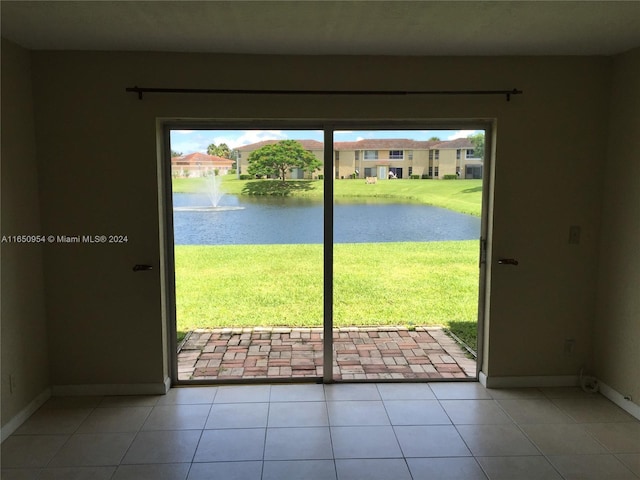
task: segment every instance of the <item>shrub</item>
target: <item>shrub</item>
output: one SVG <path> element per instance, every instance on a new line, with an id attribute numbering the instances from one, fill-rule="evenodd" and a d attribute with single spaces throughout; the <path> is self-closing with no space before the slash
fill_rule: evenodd
<path id="1" fill-rule="evenodd" d="M 233 168 L 228 170 L 228 174 L 236 174 L 236 170 L 237 169 Z"/>
<path id="2" fill-rule="evenodd" d="M 410 179 L 420 179 L 420 175 L 418 174 L 412 174 L 411 176 L 410 174 Z"/>
<path id="3" fill-rule="evenodd" d="M 446 174 L 448 175 L 444 175 L 443 179 L 446 180 L 455 180 L 459 177 L 455 174 Z"/>
<path id="4" fill-rule="evenodd" d="M 318 177 L 319 180 L 323 180 L 324 179 L 324 175 L 323 174 L 319 174 Z"/>
<path id="5" fill-rule="evenodd" d="M 422 174 L 421 178 L 424 179 L 432 179 L 432 176 L 427 174 Z"/>
<path id="6" fill-rule="evenodd" d="M 254 176 L 249 174 L 241 174 L 240 176 L 240 180 L 249 180 L 254 178 Z"/>

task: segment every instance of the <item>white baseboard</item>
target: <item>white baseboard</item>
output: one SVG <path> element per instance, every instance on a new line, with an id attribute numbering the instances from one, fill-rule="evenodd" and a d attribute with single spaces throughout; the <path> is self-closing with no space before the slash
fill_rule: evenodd
<path id="1" fill-rule="evenodd" d="M 543 387 L 554 387 L 575 386 L 579 386 L 579 375 L 547 376 L 488 376 L 483 372 L 479 372 L 479 380 L 482 385 L 488 388 L 520 388 Z"/>
<path id="2" fill-rule="evenodd" d="M 52 390 L 52 396 L 91 396 L 114 395 L 161 395 L 166 394 L 171 385 L 171 381 L 167 376 L 164 381 L 159 383 L 137 384 L 94 384 L 72 385 L 53 385 Z"/>
<path id="3" fill-rule="evenodd" d="M 3 442 L 12 434 L 37 410 L 50 398 L 52 394 L 50 388 L 47 388 L 35 398 L 24 408 L 3 426 L 0 428 L 0 442 Z"/>
<path id="4" fill-rule="evenodd" d="M 640 420 L 640 405 L 637 404 L 630 400 L 625 399 L 624 396 L 609 386 L 598 380 L 598 384 L 600 393 L 615 404 L 627 412 L 631 415 Z"/>

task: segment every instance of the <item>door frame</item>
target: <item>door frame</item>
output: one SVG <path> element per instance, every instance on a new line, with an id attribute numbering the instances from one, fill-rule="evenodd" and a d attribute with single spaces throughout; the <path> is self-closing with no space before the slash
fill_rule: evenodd
<path id="1" fill-rule="evenodd" d="M 323 308 L 323 378 L 244 379 L 215 382 L 207 380 L 179 380 L 178 375 L 174 245 L 170 131 L 178 129 L 185 130 L 270 130 L 275 128 L 285 130 L 322 130 L 324 134 L 324 145 L 333 145 L 335 130 L 485 130 L 485 156 L 483 164 L 481 220 L 481 231 L 479 241 L 478 326 L 478 339 L 475 377 L 462 379 L 433 379 L 427 381 L 477 381 L 488 356 L 488 344 L 485 340 L 488 327 L 490 271 L 487 260 L 491 255 L 493 196 L 496 129 L 496 119 L 382 119 L 378 120 L 354 119 L 345 120 L 327 119 L 262 119 L 258 120 L 224 119 L 183 120 L 173 119 L 157 119 L 158 180 L 159 190 L 161 295 L 163 316 L 162 328 L 166 351 L 165 363 L 172 385 L 208 385 L 224 383 L 291 383 L 308 382 L 333 383 L 333 204 L 333 190 L 336 165 L 333 149 L 324 148 L 324 175 Z M 424 378 L 423 379 L 375 380 L 376 383 L 406 383 L 425 382 Z M 370 383 L 374 380 L 354 380 L 354 382 Z"/>

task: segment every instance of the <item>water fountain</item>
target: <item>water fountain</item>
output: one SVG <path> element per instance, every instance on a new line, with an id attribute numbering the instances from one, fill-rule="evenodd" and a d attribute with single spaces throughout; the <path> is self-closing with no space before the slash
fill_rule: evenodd
<path id="1" fill-rule="evenodd" d="M 222 211 L 239 210 L 245 208 L 238 206 L 223 206 L 219 205 L 220 201 L 225 194 L 221 186 L 222 181 L 221 177 L 213 172 L 211 174 L 204 177 L 204 187 L 202 191 L 206 194 L 210 202 L 210 205 L 196 206 L 174 207 L 173 211 Z"/>
<path id="2" fill-rule="evenodd" d="M 219 200 L 225 195 L 221 188 L 221 177 L 215 174 L 205 177 L 206 188 L 206 192 L 211 202 L 211 205 L 215 208 L 219 206 Z"/>

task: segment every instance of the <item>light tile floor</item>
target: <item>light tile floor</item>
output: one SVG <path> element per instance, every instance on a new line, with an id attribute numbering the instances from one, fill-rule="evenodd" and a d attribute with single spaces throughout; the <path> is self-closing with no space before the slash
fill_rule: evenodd
<path id="1" fill-rule="evenodd" d="M 385 384 L 317 384 L 196 387 L 172 389 L 166 396 L 53 398 L 2 444 L 1 479 L 142 480 L 196 480 L 200 479 L 249 480 L 349 480 L 544 479 L 587 480 L 640 479 L 640 422 L 601 396 L 584 393 L 577 388 L 488 390 L 476 383 L 439 383 Z"/>

